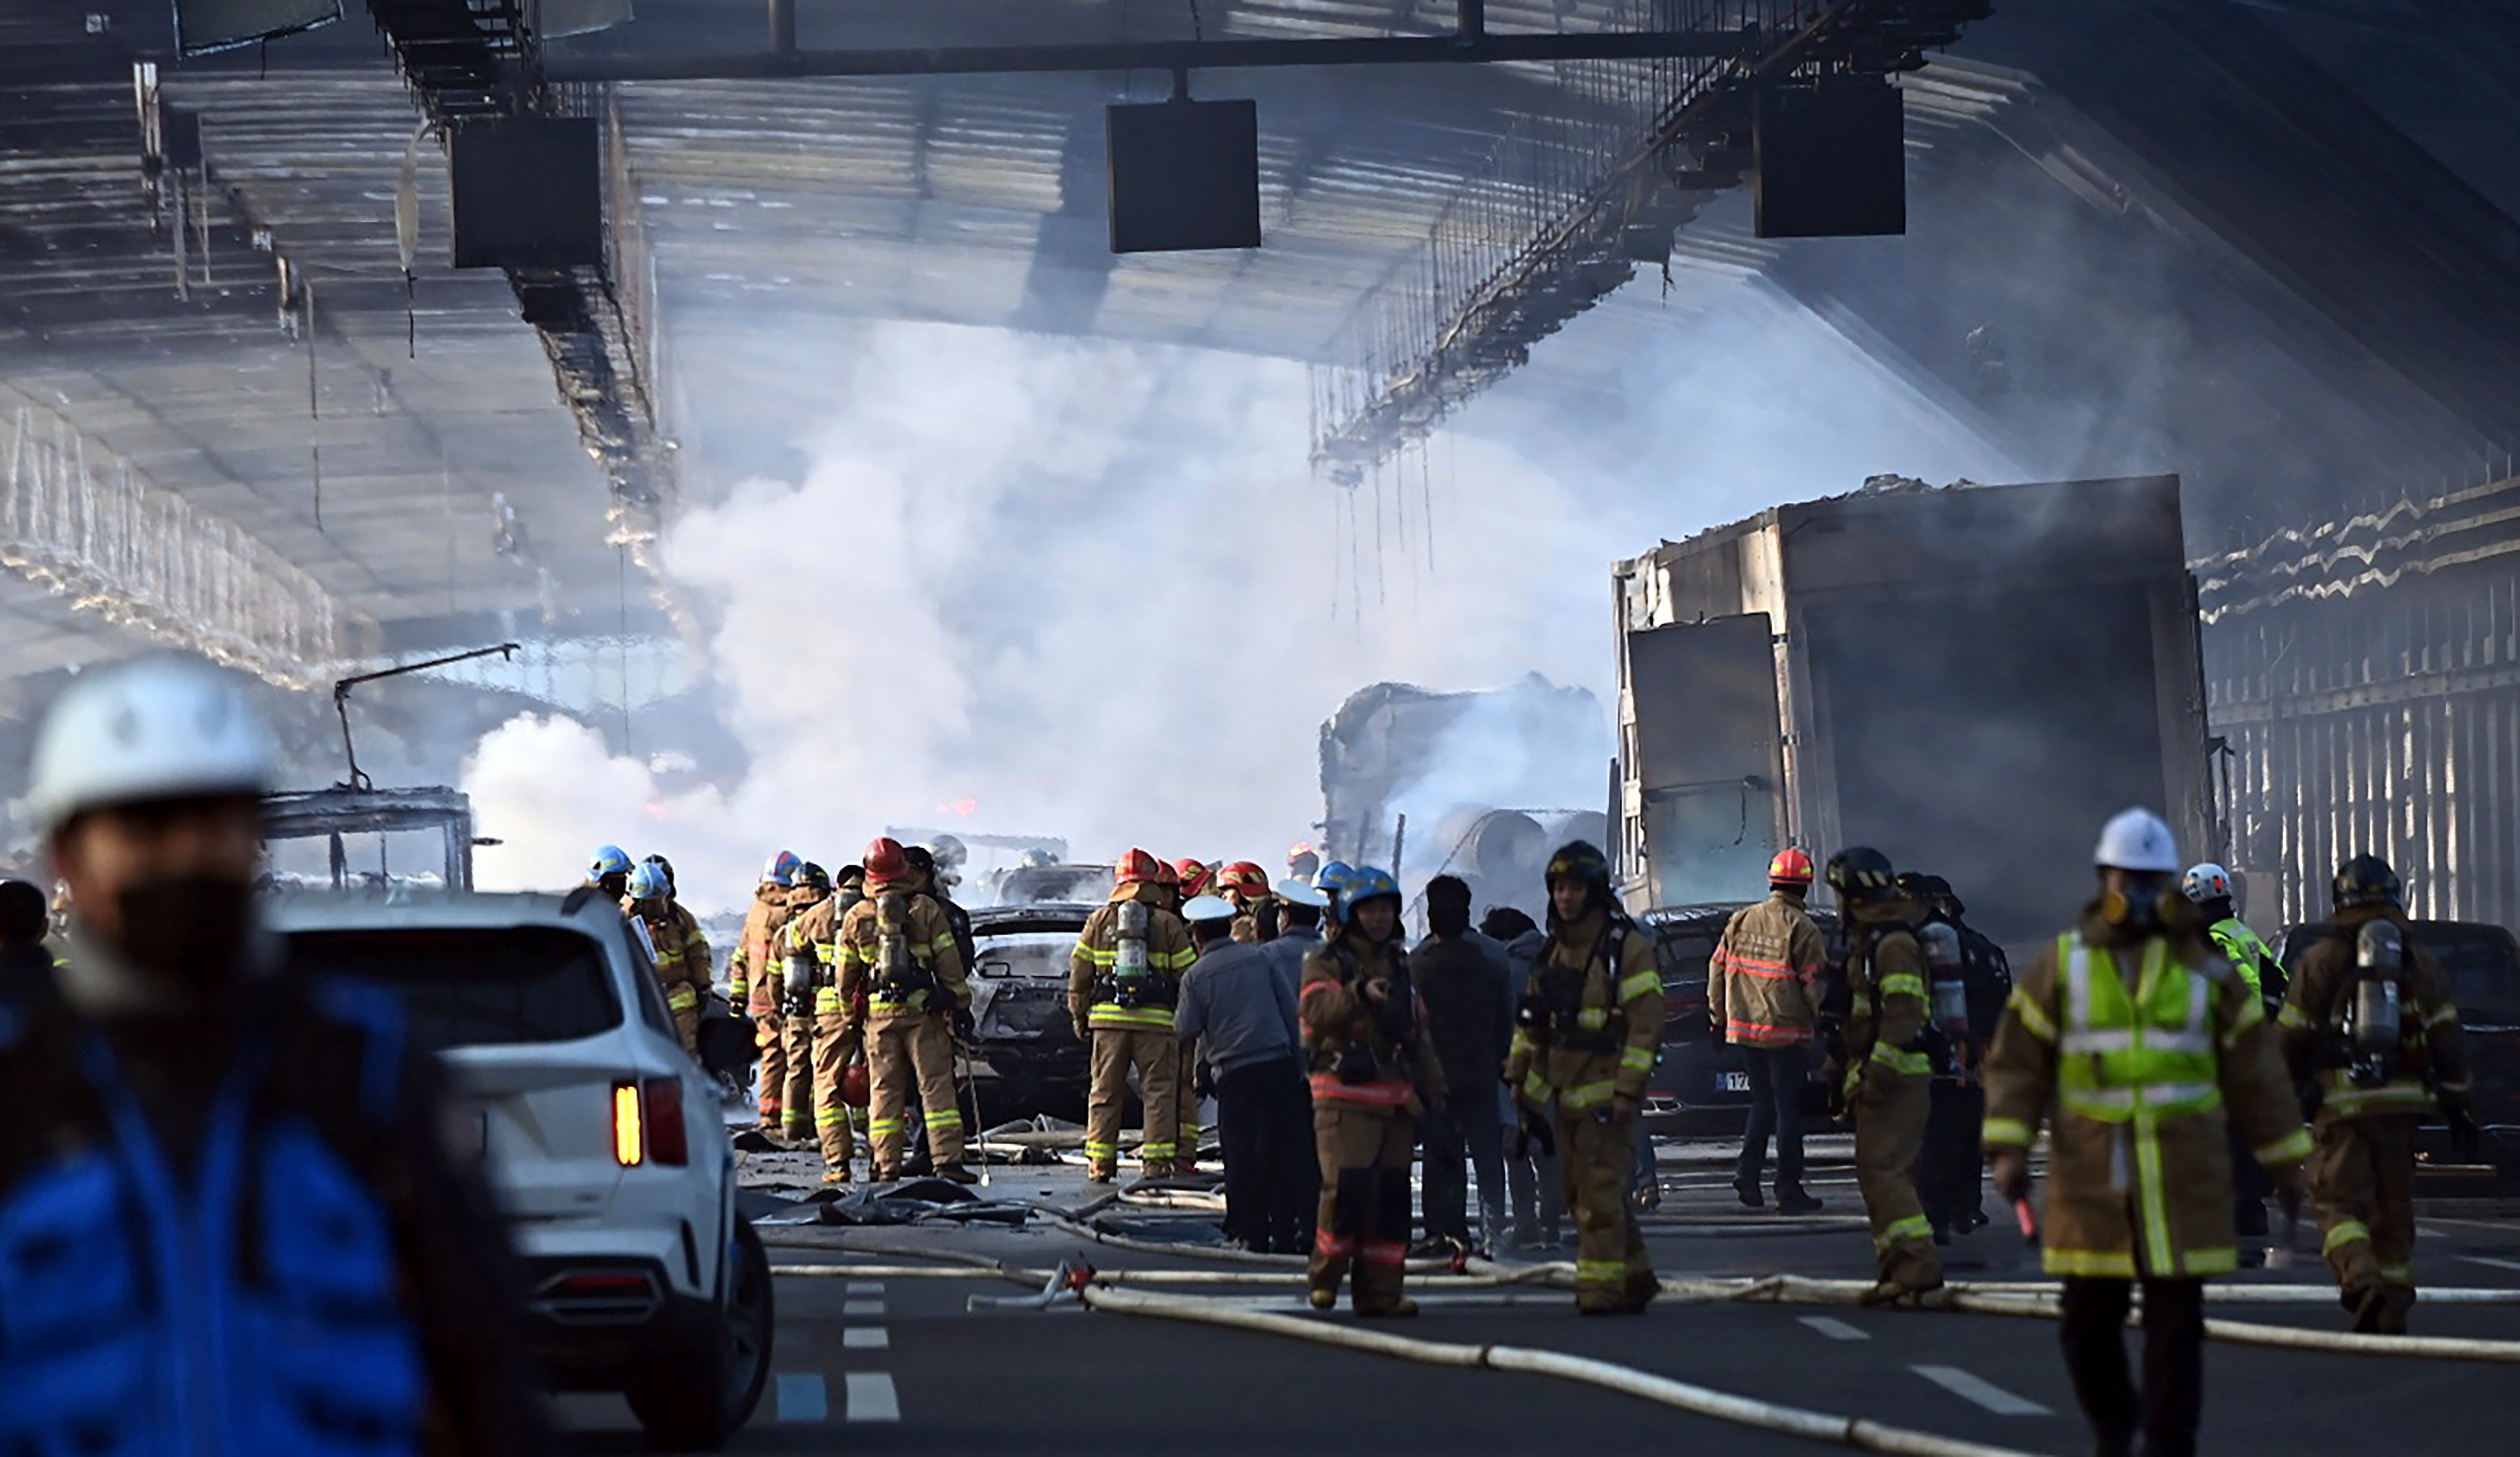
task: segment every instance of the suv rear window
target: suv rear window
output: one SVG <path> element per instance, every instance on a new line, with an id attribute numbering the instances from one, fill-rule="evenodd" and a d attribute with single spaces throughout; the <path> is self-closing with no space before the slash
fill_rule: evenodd
<path id="1" fill-rule="evenodd" d="M 306 970 L 346 976 L 385 985 L 399 993 L 412 1022 L 412 1035 L 419 1045 L 432 1052 L 472 1046 L 577 1040 L 619 1026 L 624 1015 L 598 944 L 580 933 L 549 927 L 468 928 L 405 927 L 294 933 L 290 937 L 294 959 Z"/>

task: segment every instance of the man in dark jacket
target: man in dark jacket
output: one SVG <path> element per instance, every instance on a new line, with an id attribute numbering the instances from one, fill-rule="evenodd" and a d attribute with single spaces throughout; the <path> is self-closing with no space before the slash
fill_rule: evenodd
<path id="1" fill-rule="evenodd" d="M 1430 933 L 1415 950 L 1411 966 L 1427 1008 L 1435 1052 L 1453 1091 L 1444 1116 L 1427 1120 L 1422 1197 L 1424 1228 L 1429 1241 L 1452 1240 L 1466 1248 L 1492 1248 L 1506 1234 L 1501 1075 L 1513 1029 L 1514 989 L 1507 962 L 1494 942 L 1469 930 L 1470 890 L 1462 879 L 1439 874 L 1424 888 Z M 1481 1220 L 1475 1239 L 1467 1218 L 1467 1174 L 1476 1168 Z"/>
<path id="2" fill-rule="evenodd" d="M 1560 1245 L 1565 1205 L 1561 1169 L 1545 1116 L 1526 1120 L 1509 1131 L 1506 1143 L 1506 1173 L 1512 1211 L 1511 1244 L 1518 1248 L 1555 1251 Z M 1529 994 L 1547 945 L 1546 936 L 1529 915 L 1509 905 L 1490 908 L 1478 929 L 1485 937 L 1506 949 L 1515 1006 Z"/>
<path id="3" fill-rule="evenodd" d="M 71 955 L 0 1017 L 0 1096 L 16 1113 L 0 1148 L 0 1450 L 538 1454 L 549 1450 L 506 1282 L 507 1249 L 482 1188 L 443 1154 L 432 1066 L 406 1041 L 399 1009 L 385 994 L 300 976 L 257 928 L 251 887 L 271 758 L 265 727 L 244 682 L 197 659 L 153 658 L 78 676 L 54 705 L 38 737 L 27 801 L 74 905 Z"/>

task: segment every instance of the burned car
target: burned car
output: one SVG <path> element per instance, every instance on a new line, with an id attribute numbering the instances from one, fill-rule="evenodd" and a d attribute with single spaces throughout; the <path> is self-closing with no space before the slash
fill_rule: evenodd
<path id="1" fill-rule="evenodd" d="M 977 1058 L 974 1071 L 986 1118 L 992 1121 L 1045 1114 L 1072 1120 L 1083 1116 L 1089 1078 L 1088 1047 L 1074 1033 L 1065 996 L 1071 953 L 1094 905 L 1070 902 L 982 907 L 969 913 L 977 953 L 971 979 Z"/>

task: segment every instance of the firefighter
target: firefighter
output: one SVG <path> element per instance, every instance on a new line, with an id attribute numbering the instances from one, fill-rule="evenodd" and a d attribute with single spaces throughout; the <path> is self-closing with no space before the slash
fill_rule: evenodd
<path id="1" fill-rule="evenodd" d="M 2469 1107 L 2470 1077 L 2461 1024 L 2446 974 L 2434 954 L 2412 940 L 2398 875 L 2380 857 L 2361 853 L 2342 864 L 2333 881 L 2334 913 L 2304 953 L 2279 1017 L 2285 1058 L 2316 1130 L 2312 1177 L 2324 1255 L 2337 1274 L 2341 1298 L 2359 1333 L 2403 1334 L 2416 1295 L 2412 1272 L 2414 1136 L 2425 1116 L 2438 1109 L 2461 1148 L 2472 1144 L 2476 1132 Z"/>
<path id="2" fill-rule="evenodd" d="M 1585 1315 L 1641 1313 L 1659 1291 L 1630 1201 L 1636 1166 L 1635 1138 L 1664 1022 L 1664 992 L 1651 938 L 1629 920 L 1611 894 L 1608 860 L 1596 846 L 1578 840 L 1558 849 L 1547 864 L 1548 940 L 1522 1004 L 1503 1075 L 1526 1117 L 1554 1106 L 1554 1139 L 1578 1237 L 1577 1306 Z"/>
<path id="3" fill-rule="evenodd" d="M 2301 1162 L 2311 1148 L 2275 1061 L 2273 1031 L 2244 981 L 2214 952 L 2190 904 L 2179 890 L 2180 864 L 2170 827 L 2148 810 L 2130 809 L 2107 822 L 2094 852 L 2099 895 L 2016 982 L 1988 1058 L 1986 1142 L 1998 1194 L 2016 1203 L 2029 1195 L 2028 1154 L 2044 1117 L 2053 1116 L 2042 1260 L 2048 1273 L 2063 1277 L 2061 1337 L 2070 1378 L 2103 1457 L 2192 1457 L 2202 1402 L 2203 1280 L 2236 1269 L 2225 1119 L 2235 1119 L 2297 1208 Z M 2143 1282 L 2142 1389 L 2131 1378 L 2122 1337 L 2136 1280 Z"/>
<path id="4" fill-rule="evenodd" d="M 1869 1305 L 1938 1289 L 1943 1281 L 1929 1222 L 1921 1206 L 1914 1178 L 1930 1105 L 1926 967 L 1912 924 L 1919 913 L 1897 889 L 1891 862 L 1877 849 L 1853 845 L 1832 856 L 1825 871 L 1848 927 L 1845 978 L 1852 999 L 1845 1028 L 1846 1066 L 1829 1070 L 1856 1123 L 1856 1172 L 1872 1233 L 1878 1280 L 1861 1298 Z"/>
<path id="5" fill-rule="evenodd" d="M 1811 1214 L 1823 1207 L 1802 1187 L 1804 1153 L 1800 1118 L 1803 1090 L 1811 1072 L 1820 997 L 1818 980 L 1825 959 L 1824 941 L 1804 906 L 1815 871 L 1808 853 L 1790 846 L 1774 857 L 1769 874 L 1770 899 L 1733 913 L 1710 961 L 1708 1004 L 1713 1036 L 1742 1049 L 1752 1099 L 1733 1184 L 1744 1207 L 1762 1207 L 1760 1181 L 1772 1133 L 1777 1145 L 1776 1200 L 1780 1214 Z"/>
<path id="6" fill-rule="evenodd" d="M 697 1035 L 711 964 L 708 942 L 690 914 L 674 903 L 668 872 L 659 864 L 652 860 L 638 865 L 629 876 L 622 907 L 645 924 L 652 950 L 652 966 L 685 1050 L 698 1055 Z"/>
<path id="7" fill-rule="evenodd" d="M 900 1177 L 906 1146 L 905 1111 L 914 1077 L 935 1175 L 963 1184 L 977 1181 L 966 1165 L 966 1131 L 958 1101 L 953 1062 L 954 1030 L 970 1002 L 967 974 L 950 925 L 934 900 L 915 890 L 917 876 L 901 843 L 887 838 L 871 842 L 863 859 L 865 898 L 849 911 L 839 930 L 837 1000 L 846 1019 L 841 1033 L 862 1032 L 872 1081 L 870 1115 L 872 1177 L 879 1183 Z M 855 1010 L 864 991 L 863 1022 Z"/>
<path id="8" fill-rule="evenodd" d="M 1167 869 L 1171 878 L 1163 883 L 1175 888 L 1177 903 L 1171 907 L 1177 914 L 1188 900 L 1210 894 L 1216 883 L 1216 868 L 1193 858 L 1186 857 L 1169 863 Z"/>
<path id="9" fill-rule="evenodd" d="M 596 888 L 608 898 L 618 901 L 627 893 L 629 880 L 635 867 L 627 853 L 616 845 L 607 844 L 601 846 L 591 855 L 585 884 Z"/>
<path id="10" fill-rule="evenodd" d="M 806 1021 L 812 1028 L 810 1046 L 812 1125 L 825 1166 L 824 1184 L 845 1184 L 851 1182 L 856 1127 L 866 1119 L 862 1107 L 853 1106 L 844 1094 L 847 1068 L 864 1060 L 863 1008 L 857 1018 L 849 1016 L 841 1000 L 837 971 L 839 930 L 847 913 L 864 898 L 862 866 L 846 866 L 835 879 L 832 893 L 799 914 L 784 932 L 788 991 L 786 1011 L 791 1026 Z"/>
<path id="11" fill-rule="evenodd" d="M 1361 866 L 1337 888 L 1332 903 L 1335 934 L 1308 958 L 1297 1004 L 1309 1063 L 1315 1137 L 1323 1182 L 1309 1274 L 1310 1303 L 1323 1311 L 1334 1306 L 1341 1282 L 1353 1271 L 1352 1305 L 1360 1317 L 1402 1317 L 1417 1314 L 1417 1304 L 1402 1295 L 1403 1273 L 1412 1232 L 1410 1169 L 1419 1113 L 1441 1113 L 1445 1092 L 1443 1070 L 1431 1052 L 1424 1005 L 1413 988 L 1402 941 L 1401 893 L 1388 872 Z"/>
<path id="12" fill-rule="evenodd" d="M 2010 968 L 1999 947 L 1964 924 L 1964 906 L 1944 877 L 1905 871 L 1896 878 L 1900 890 L 1922 915 L 1916 931 L 1926 964 L 1934 1063 L 1928 1116 L 1917 1169 L 1918 1194 L 1938 1247 L 1991 1222 L 1984 1212 L 1982 1126 L 1985 1115 L 1982 1063 L 2011 987 Z"/>
<path id="13" fill-rule="evenodd" d="M 807 914 L 831 902 L 832 895 L 831 877 L 821 865 L 807 860 L 797 866 L 788 904 L 788 918 L 774 941 L 768 966 L 775 982 L 773 998 L 780 1024 L 782 1081 L 780 1085 L 781 1130 L 784 1139 L 794 1146 L 815 1143 L 820 1135 L 813 1072 L 816 1045 L 815 981 L 819 967 L 810 956 L 800 969 L 794 958 L 796 927 Z"/>
<path id="14" fill-rule="evenodd" d="M 1254 862 L 1242 861 L 1226 865 L 1214 875 L 1214 893 L 1232 903 L 1237 909 L 1232 937 L 1238 942 L 1255 944 L 1274 939 L 1279 930 L 1277 909 L 1265 870 Z"/>
<path id="15" fill-rule="evenodd" d="M 779 978 L 778 939 L 789 916 L 788 904 L 799 861 L 790 851 L 780 850 L 766 864 L 729 962 L 730 1002 L 744 1011 L 752 1023 L 758 1058 L 757 1116 L 764 1133 L 780 1129 L 787 1075 L 784 1040 L 776 1005 Z"/>
<path id="16" fill-rule="evenodd" d="M 2258 997 L 2270 1021 L 2279 1016 L 2289 979 L 2272 950 L 2236 913 L 2230 873 L 2216 862 L 2203 862 L 2187 869 L 2182 886 L 2186 896 L 2197 908 L 2212 942 Z M 2235 1221 L 2238 1235 L 2257 1238 L 2270 1232 L 2265 1201 L 2273 1190 L 2266 1175 L 2253 1159 L 2235 1123 L 2231 1127 Z"/>
<path id="17" fill-rule="evenodd" d="M 1140 1158 L 1145 1177 L 1169 1177 L 1175 1170 L 1181 1122 L 1182 1052 L 1173 1032 L 1179 981 L 1196 956 L 1187 927 L 1168 906 L 1170 895 L 1161 879 L 1171 869 L 1143 849 L 1132 849 L 1119 858 L 1111 899 L 1090 916 L 1071 954 L 1068 1001 L 1075 1034 L 1092 1049 L 1087 1139 L 1088 1182 L 1110 1182 L 1116 1175 L 1124 1100 L 1132 1069 L 1138 1076 L 1144 1115 Z"/>

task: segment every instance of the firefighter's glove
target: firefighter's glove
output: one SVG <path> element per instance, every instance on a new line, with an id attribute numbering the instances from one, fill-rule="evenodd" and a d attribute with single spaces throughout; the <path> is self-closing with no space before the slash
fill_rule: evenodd
<path id="1" fill-rule="evenodd" d="M 1074 1034 L 1079 1042 L 1090 1042 L 1090 1024 L 1087 1019 L 1080 1017 L 1072 1017 L 1071 1024 Z"/>
<path id="2" fill-rule="evenodd" d="M 976 1026 L 974 1015 L 968 1005 L 955 1004 L 948 1012 L 954 1038 L 968 1042 L 974 1038 Z"/>
<path id="3" fill-rule="evenodd" d="M 1194 1096 L 1204 1099 L 1214 1096 L 1216 1089 L 1214 1070 L 1204 1059 L 1199 1059 L 1196 1064 L 1192 1084 Z"/>
<path id="4" fill-rule="evenodd" d="M 1995 1150 L 1990 1157 L 1991 1181 L 1998 1195 L 2008 1204 L 2016 1204 L 2028 1198 L 2031 1190 L 2031 1175 L 2026 1152 L 2008 1148 Z"/>
<path id="5" fill-rule="evenodd" d="M 1614 1126 L 1629 1127 L 1634 1125 L 1642 1114 L 1642 1100 L 1623 1093 L 1613 1095 L 1610 1107 L 1611 1121 Z"/>
<path id="6" fill-rule="evenodd" d="M 1847 1093 L 1848 1080 L 1843 1063 L 1831 1058 L 1823 1065 L 1822 1075 L 1825 1111 L 1832 1120 L 1844 1120 L 1850 1111 Z"/>

